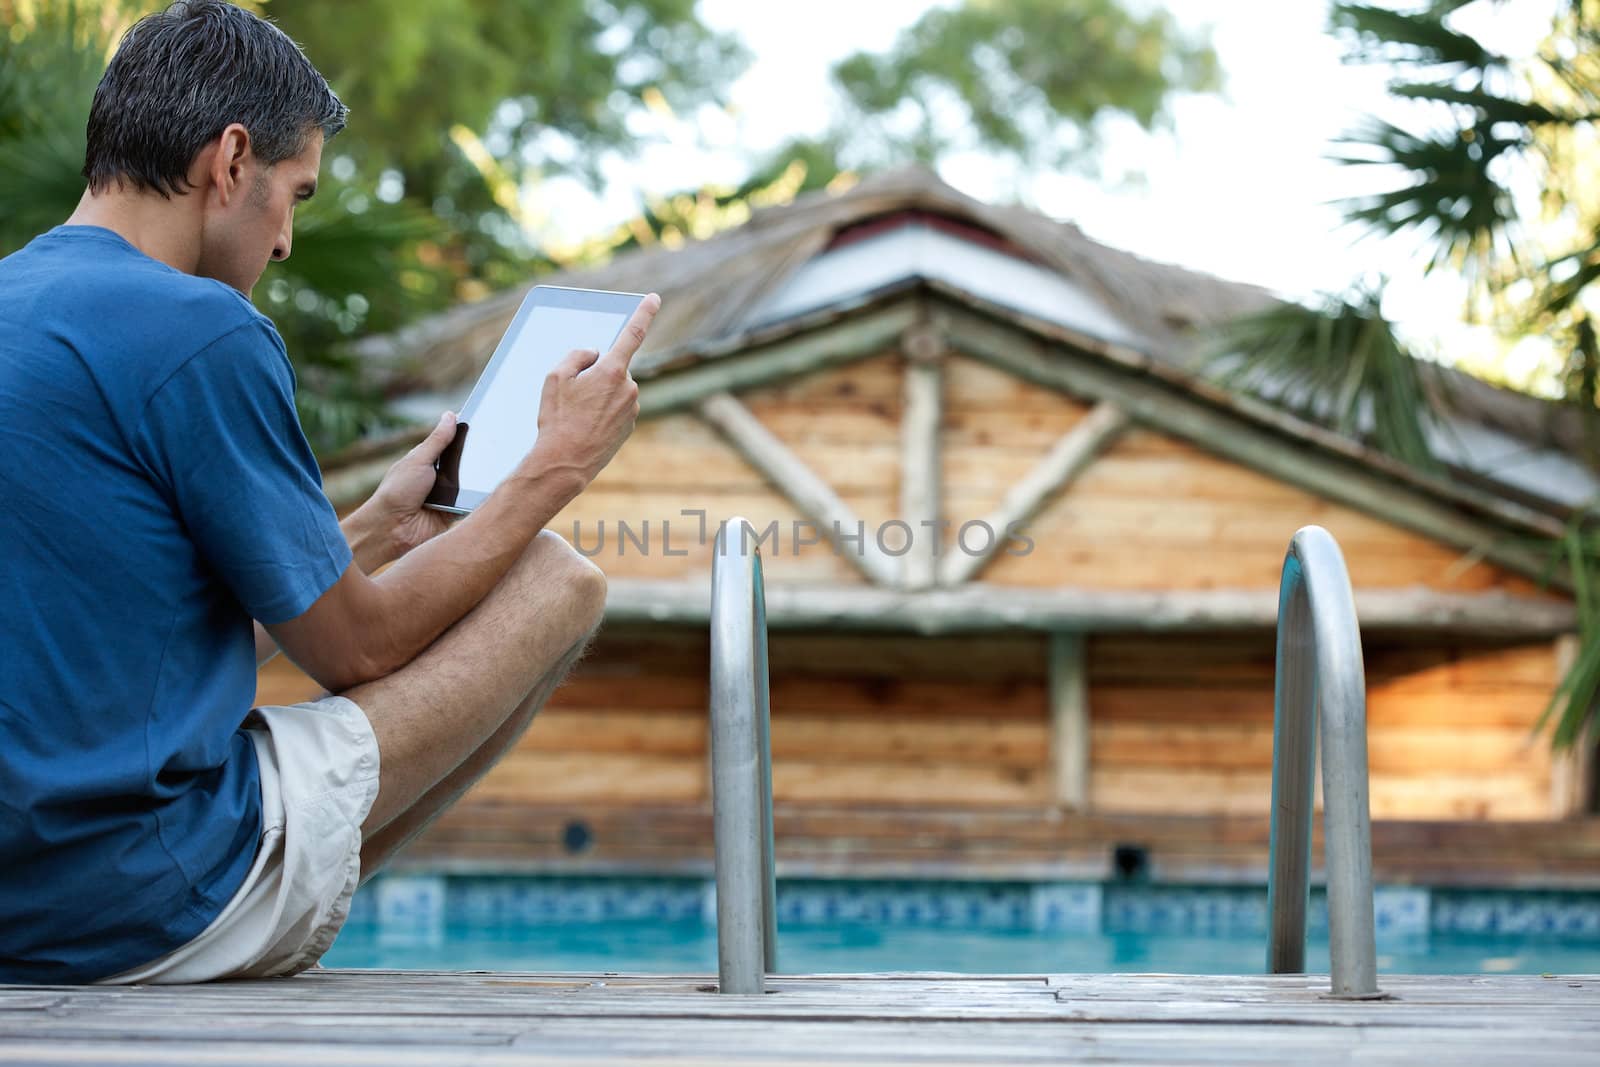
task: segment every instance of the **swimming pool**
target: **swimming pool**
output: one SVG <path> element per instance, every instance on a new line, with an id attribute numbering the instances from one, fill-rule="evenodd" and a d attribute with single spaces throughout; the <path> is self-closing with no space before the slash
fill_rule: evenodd
<path id="1" fill-rule="evenodd" d="M 1077 883 L 960 883 L 785 881 L 779 887 L 780 968 L 801 973 L 908 971 L 987 973 L 1260 973 L 1265 963 L 1265 889 Z M 406 876 L 377 878 L 357 895 L 347 926 L 323 961 L 325 966 L 457 970 L 712 973 L 717 969 L 711 886 L 699 880 Z M 1600 973 L 1600 893 L 1439 890 L 1380 886 L 1375 898 L 1380 973 Z M 1325 903 L 1314 893 L 1307 969 L 1327 972 Z"/>

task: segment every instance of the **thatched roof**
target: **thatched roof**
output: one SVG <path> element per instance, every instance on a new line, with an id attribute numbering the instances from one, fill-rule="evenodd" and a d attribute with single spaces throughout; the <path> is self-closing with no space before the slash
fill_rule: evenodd
<path id="1" fill-rule="evenodd" d="M 1272 298 L 1263 290 L 1135 256 L 1091 240 L 1076 226 L 1022 208 L 990 206 L 958 192 L 925 168 L 904 168 L 869 178 L 842 194 L 812 193 L 786 206 L 758 209 L 746 224 L 673 250 L 660 245 L 631 251 L 600 267 L 540 277 L 536 283 L 629 291 L 658 291 L 664 304 L 636 365 L 642 375 L 667 352 L 737 334 L 751 313 L 799 268 L 828 247 L 838 234 L 879 217 L 910 211 L 936 215 L 988 231 L 1034 261 L 1082 286 L 1147 342 L 1150 355 L 1175 358 L 1184 351 L 1188 330 L 1264 307 Z M 527 285 L 436 315 L 392 336 L 364 341 L 357 351 L 400 372 L 403 387 L 435 390 L 473 381 L 533 281 Z"/>
<path id="2" fill-rule="evenodd" d="M 909 213 L 939 218 L 980 232 L 1009 251 L 1072 283 L 1128 328 L 1143 356 L 1177 370 L 1189 367 L 1197 335 L 1207 327 L 1268 306 L 1274 299 L 1266 290 L 1147 259 L 1095 242 L 1076 226 L 1021 207 L 988 205 L 958 192 L 925 168 L 905 168 L 870 177 L 844 193 L 812 193 L 788 205 L 761 209 L 739 227 L 673 249 L 661 245 L 632 250 L 597 268 L 553 274 L 421 321 L 393 335 L 363 340 L 355 349 L 380 376 L 389 395 L 460 399 L 479 373 L 527 291 L 535 283 L 614 290 L 660 292 L 664 306 L 634 367 L 636 377 L 646 380 L 686 351 L 711 354 L 729 347 L 718 343 L 749 330 L 752 314 L 842 234 L 882 218 Z M 1428 369 L 1456 419 L 1513 439 L 1512 445 L 1575 457 L 1583 453 L 1583 427 L 1577 411 L 1494 386 L 1446 368 Z M 1537 506 L 1559 497 L 1540 488 L 1552 478 L 1568 481 L 1576 465 L 1556 454 L 1554 466 L 1501 490 Z"/>

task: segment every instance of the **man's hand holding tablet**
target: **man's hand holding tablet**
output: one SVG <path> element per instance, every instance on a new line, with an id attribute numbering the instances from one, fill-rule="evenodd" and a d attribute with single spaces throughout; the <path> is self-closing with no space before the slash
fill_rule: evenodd
<path id="1" fill-rule="evenodd" d="M 633 429 L 638 415 L 638 388 L 628 369 L 661 303 L 656 293 L 642 297 L 606 352 L 580 348 L 570 351 L 543 377 L 533 444 L 497 485 L 487 486 L 487 494 L 461 488 L 461 496 L 476 495 L 482 501 L 473 507 L 473 518 L 503 524 L 509 513 L 516 515 L 509 525 L 524 528 L 534 523 L 540 528 L 588 486 L 620 448 Z M 452 450 L 462 443 L 479 393 L 495 369 L 493 360 L 464 409 Z M 512 397 L 511 401 L 531 404 L 532 397 Z M 517 419 L 505 421 L 526 433 Z M 441 473 L 451 452 L 441 459 Z"/>
<path id="2" fill-rule="evenodd" d="M 537 442 L 514 474 L 569 470 L 576 476 L 580 491 L 599 474 L 632 432 L 639 410 L 638 387 L 630 375 L 631 360 L 641 345 L 660 304 L 660 297 L 652 293 L 645 296 L 607 353 L 584 349 L 572 351 L 547 375 L 539 402 Z"/>
<path id="3" fill-rule="evenodd" d="M 514 353 L 514 343 L 529 324 L 520 312 L 465 406 L 480 432 L 473 436 L 474 454 L 466 469 L 477 476 L 462 485 L 462 457 L 468 434 L 467 420 L 446 411 L 430 434 L 389 470 L 371 498 L 360 510 L 356 551 L 365 571 L 403 555 L 448 529 L 451 513 L 469 513 L 503 481 L 542 470 L 574 474 L 579 491 L 596 476 L 631 431 L 631 420 L 614 435 L 606 404 L 637 407 L 637 391 L 627 371 L 660 304 L 659 296 L 560 290 L 557 299 L 606 300 L 614 307 L 624 307 L 628 314 L 616 316 L 615 340 L 604 358 L 595 349 L 576 349 L 557 356 L 548 355 L 549 337 Z M 490 381 L 497 381 L 496 403 L 481 423 L 475 411 L 488 396 Z M 527 298 L 524 309 L 532 309 L 549 287 L 540 287 Z M 510 373 L 495 375 L 513 355 L 522 357 Z M 619 392 L 607 388 L 619 374 L 623 382 Z"/>
<path id="4" fill-rule="evenodd" d="M 627 435 L 605 443 L 612 411 L 605 408 L 597 391 L 613 377 L 628 382 L 627 367 L 660 303 L 658 296 L 537 286 L 528 293 L 463 406 L 455 437 L 438 457 L 438 477 L 426 501 L 430 507 L 467 514 L 486 502 L 497 486 L 533 465 L 553 473 L 569 467 L 584 473 L 580 484 L 587 485 Z M 559 438 L 554 448 L 538 447 L 548 432 Z"/>

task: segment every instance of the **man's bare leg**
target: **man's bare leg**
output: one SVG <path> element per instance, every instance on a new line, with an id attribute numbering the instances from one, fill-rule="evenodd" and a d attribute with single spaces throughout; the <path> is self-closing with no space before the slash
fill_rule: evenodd
<path id="1" fill-rule="evenodd" d="M 394 855 L 452 805 L 512 749 L 531 724 L 535 716 L 578 661 L 588 643 L 587 635 L 574 645 L 552 671 L 540 680 L 533 690 L 500 728 L 453 772 L 427 792 L 414 804 L 377 831 L 366 835 L 361 852 L 361 880 L 363 884 L 392 859 Z"/>
<path id="2" fill-rule="evenodd" d="M 407 666 L 383 679 L 353 688 L 345 694 L 365 711 L 377 737 L 380 756 L 380 790 L 362 830 L 368 842 L 439 787 L 482 755 L 481 774 L 509 745 L 514 720 L 531 718 L 533 697 L 548 694 L 597 625 L 603 611 L 604 579 L 601 572 L 553 533 L 538 536 L 519 561 L 483 601 Z M 438 812 L 418 812 L 423 823 Z"/>

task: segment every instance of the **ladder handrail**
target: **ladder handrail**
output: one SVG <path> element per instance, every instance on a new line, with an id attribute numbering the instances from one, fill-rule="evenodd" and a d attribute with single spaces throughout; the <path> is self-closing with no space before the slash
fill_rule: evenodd
<path id="1" fill-rule="evenodd" d="M 1283 566 L 1278 619 L 1269 893 L 1268 973 L 1304 973 L 1317 722 L 1321 723 L 1332 993 L 1340 997 L 1380 997 L 1376 977 L 1365 712 L 1365 677 L 1353 595 L 1342 554 L 1328 531 L 1309 525 L 1293 535 Z M 767 974 L 777 971 L 767 641 L 762 566 L 752 526 L 740 517 L 725 522 L 716 541 L 712 576 L 710 705 L 720 993 L 761 994 Z"/>
<path id="2" fill-rule="evenodd" d="M 766 974 L 777 971 L 775 868 L 773 846 L 767 633 L 761 561 L 752 525 L 740 517 L 724 522 L 715 543 L 712 578 L 710 705 L 713 808 L 719 975 L 719 992 L 727 994 L 763 994 Z"/>
<path id="3" fill-rule="evenodd" d="M 1270 928 L 1267 965 L 1269 973 L 1304 973 L 1317 722 L 1321 720 L 1325 841 L 1332 995 L 1350 998 L 1379 998 L 1376 974 L 1364 673 L 1360 635 L 1348 572 L 1335 539 L 1322 527 L 1306 526 L 1293 535 L 1283 566 L 1277 628 L 1274 747 L 1268 901 Z"/>

